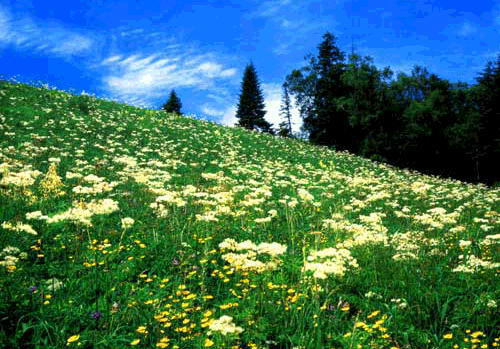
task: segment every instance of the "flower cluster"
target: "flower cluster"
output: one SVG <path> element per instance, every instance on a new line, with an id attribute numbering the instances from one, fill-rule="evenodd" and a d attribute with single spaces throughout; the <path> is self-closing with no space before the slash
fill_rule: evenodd
<path id="1" fill-rule="evenodd" d="M 235 239 L 228 238 L 219 244 L 219 248 L 223 251 L 233 251 L 238 253 L 229 252 L 222 255 L 222 259 L 229 263 L 231 267 L 232 267 L 239 271 L 248 271 L 261 272 L 275 269 L 281 262 L 278 257 L 286 252 L 287 248 L 286 246 L 275 242 L 269 243 L 264 242 L 257 245 L 249 240 L 238 243 Z M 259 256 L 270 257 L 268 261 L 261 261 L 256 258 Z"/>
<path id="2" fill-rule="evenodd" d="M 238 334 L 244 331 L 241 327 L 235 325 L 231 316 L 223 315 L 218 319 L 212 320 L 209 325 L 209 329 L 213 332 L 218 332 L 223 335 L 225 336 L 229 334 Z"/>
<path id="3" fill-rule="evenodd" d="M 303 271 L 313 271 L 313 277 L 321 279 L 325 279 L 330 275 L 334 275 L 340 277 L 342 277 L 348 269 L 359 267 L 356 259 L 352 257 L 349 250 L 341 248 L 329 248 L 312 252 L 307 258 L 307 260 L 303 267 Z"/>

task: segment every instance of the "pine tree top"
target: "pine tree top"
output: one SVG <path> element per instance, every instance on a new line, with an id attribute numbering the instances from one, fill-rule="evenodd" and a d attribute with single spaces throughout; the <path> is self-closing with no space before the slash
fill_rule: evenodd
<path id="1" fill-rule="evenodd" d="M 264 118 L 266 113 L 265 109 L 263 93 L 262 93 L 256 70 L 252 62 L 246 66 L 241 85 L 241 91 L 237 108 L 236 118 L 239 120 L 237 125 L 249 129 L 259 129 L 266 132 L 272 132 L 271 126 Z"/>
<path id="2" fill-rule="evenodd" d="M 176 91 L 172 89 L 170 93 L 169 98 L 166 103 L 162 106 L 162 109 L 166 111 L 166 112 L 175 113 L 179 115 L 182 115 L 181 108 L 182 108 L 182 104 L 179 97 L 177 96 Z"/>

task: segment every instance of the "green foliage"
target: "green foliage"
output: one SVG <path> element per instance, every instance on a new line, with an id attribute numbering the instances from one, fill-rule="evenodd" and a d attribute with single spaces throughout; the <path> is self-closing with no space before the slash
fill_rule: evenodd
<path id="1" fill-rule="evenodd" d="M 69 102 L 68 104 L 71 109 L 78 113 L 82 113 L 85 115 L 89 115 L 96 110 L 96 99 L 88 95 L 84 94 L 83 94 L 79 96 L 74 96 Z"/>
<path id="2" fill-rule="evenodd" d="M 273 133 L 271 126 L 265 119 L 264 117 L 266 113 L 265 109 L 264 100 L 260 85 L 254 65 L 251 63 L 246 66 L 241 85 L 241 91 L 237 108 L 236 117 L 238 120 L 238 126 L 251 130 L 257 129 L 269 133 Z"/>
<path id="3" fill-rule="evenodd" d="M 498 287 L 500 207 L 500 189 L 446 180 L 396 168 L 293 138 L 278 138 L 245 130 L 94 99 L 90 114 L 78 108 L 78 96 L 0 81 L 0 348 L 8 348 L 163 348 L 337 348 L 454 348 L 498 344 Z M 407 117 L 426 120 L 433 112 L 425 100 L 416 101 Z M 454 88 L 451 93 L 474 107 L 474 98 L 466 88 Z M 233 318 L 224 329 L 234 333 L 223 334 L 212 325 L 225 315 Z M 378 117 L 352 121 L 377 125 Z M 430 91 L 431 102 L 440 104 L 441 95 Z M 355 111 L 368 107 L 343 101 Z M 447 129 L 447 138 L 462 131 Z M 342 264 L 347 254 L 352 264 Z M 362 73 L 370 77 L 369 65 Z M 424 127 L 422 135 L 432 136 Z"/>
<path id="4" fill-rule="evenodd" d="M 415 66 L 410 75 L 401 73 L 394 79 L 390 68 L 378 69 L 371 58 L 351 54 L 348 63 L 344 63 L 344 55 L 335 44 L 335 37 L 327 32 L 318 48 L 318 57 L 309 57 L 309 64 L 299 70 L 294 70 L 287 76 L 290 92 L 295 98 L 304 122 L 303 126 L 311 142 L 318 144 L 327 145 L 400 166 L 413 168 L 427 173 L 492 184 L 500 178 L 494 164 L 500 153 L 500 119 L 499 90 L 500 62 L 498 57 L 496 63 L 490 62 L 478 78 L 478 84 L 472 87 L 461 83 L 453 84 L 430 73 L 425 67 Z"/>
<path id="5" fill-rule="evenodd" d="M 182 108 L 182 104 L 179 97 L 177 95 L 175 91 L 176 90 L 172 90 L 167 101 L 162 107 L 163 110 L 169 113 L 174 113 L 178 115 L 182 115 L 181 108 Z"/>
<path id="6" fill-rule="evenodd" d="M 330 33 L 323 34 L 323 40 L 318 47 L 318 57 L 309 57 L 309 65 L 291 73 L 286 80 L 291 92 L 295 97 L 303 118 L 303 128 L 309 134 L 309 138 L 312 142 L 317 144 L 334 146 L 339 149 L 346 149 L 349 134 L 347 129 L 348 125 L 347 114 L 338 105 L 337 99 L 344 93 L 344 85 L 341 78 L 345 68 L 345 55 L 336 45 L 336 37 Z"/>
<path id="7" fill-rule="evenodd" d="M 283 119 L 279 126 L 278 135 L 284 137 L 293 137 L 291 118 L 292 118 L 291 111 L 291 103 L 288 85 L 285 81 L 282 86 L 282 100 L 280 108 L 280 113 Z"/>

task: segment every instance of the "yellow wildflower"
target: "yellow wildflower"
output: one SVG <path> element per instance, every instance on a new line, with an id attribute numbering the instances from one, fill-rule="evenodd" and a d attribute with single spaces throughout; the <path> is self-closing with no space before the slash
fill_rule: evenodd
<path id="1" fill-rule="evenodd" d="M 79 340 L 80 336 L 81 335 L 72 335 L 74 336 L 70 336 L 67 340 L 67 345 L 68 345 Z"/>

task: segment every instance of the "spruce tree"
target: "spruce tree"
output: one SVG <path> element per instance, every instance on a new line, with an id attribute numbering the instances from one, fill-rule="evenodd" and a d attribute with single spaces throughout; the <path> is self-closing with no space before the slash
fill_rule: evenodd
<path id="1" fill-rule="evenodd" d="M 286 81 L 282 86 L 283 92 L 282 97 L 282 101 L 280 111 L 280 113 L 283 118 L 283 122 L 280 123 L 279 128 L 279 135 L 283 137 L 292 137 L 291 114 L 291 104 L 288 87 L 288 83 Z"/>
<path id="2" fill-rule="evenodd" d="M 476 160 L 477 180 L 486 179 L 490 182 L 499 181 L 500 177 L 497 167 L 498 161 L 500 154 L 500 86 L 500 53 L 494 62 L 488 62 L 485 68 L 476 79 L 478 83 L 476 87 L 476 103 L 480 116 L 478 123 L 478 131 L 477 136 L 478 142 Z"/>
<path id="3" fill-rule="evenodd" d="M 309 64 L 299 70 L 295 70 L 287 76 L 290 91 L 296 99 L 303 122 L 302 128 L 309 136 L 309 140 L 314 143 L 324 145 L 333 145 L 340 149 L 348 149 L 350 145 L 350 134 L 348 116 L 346 112 L 339 107 L 339 100 L 348 95 L 342 77 L 346 69 L 345 54 L 337 47 L 336 37 L 328 32 L 323 35 L 323 40 L 318 47 L 318 53 L 317 57 L 310 56 Z"/>
<path id="4" fill-rule="evenodd" d="M 175 113 L 179 115 L 182 115 L 181 111 L 182 105 L 181 101 L 180 100 L 175 91 L 176 90 L 171 90 L 169 98 L 166 103 L 162 106 L 162 109 L 170 113 Z"/>
<path id="5" fill-rule="evenodd" d="M 323 40 L 318 47 L 318 56 L 312 63 L 313 69 L 316 73 L 318 78 L 314 93 L 314 107 L 312 115 L 304 120 L 304 126 L 308 128 L 310 132 L 310 139 L 316 143 L 326 145 L 333 145 L 340 149 L 348 149 L 351 135 L 349 131 L 348 116 L 346 112 L 338 108 L 338 99 L 346 95 L 346 91 L 345 86 L 342 80 L 342 76 L 345 70 L 345 54 L 336 46 L 336 37 L 332 34 L 328 32 L 323 35 Z"/>
<path id="6" fill-rule="evenodd" d="M 238 126 L 251 130 L 257 129 L 264 132 L 273 133 L 271 126 L 264 118 L 265 113 L 266 114 L 263 95 L 260 86 L 254 65 L 251 63 L 246 66 L 241 86 L 241 93 L 240 93 L 236 116 L 238 120 Z"/>

